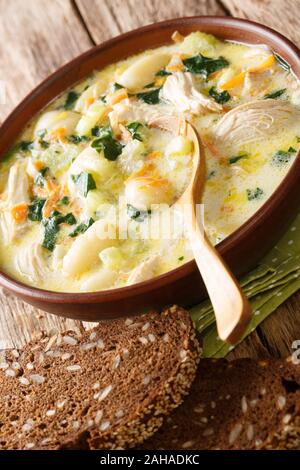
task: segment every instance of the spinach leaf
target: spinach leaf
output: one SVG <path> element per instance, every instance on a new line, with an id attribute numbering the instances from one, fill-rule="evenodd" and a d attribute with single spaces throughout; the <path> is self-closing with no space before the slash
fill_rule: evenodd
<path id="1" fill-rule="evenodd" d="M 79 136 L 77 135 L 73 135 L 73 134 L 67 137 L 68 141 L 74 144 L 79 144 L 79 143 L 88 141 L 89 139 L 88 137 L 84 135 Z"/>
<path id="2" fill-rule="evenodd" d="M 55 217 L 51 217 L 47 219 L 43 219 L 42 224 L 43 222 L 44 230 L 44 236 L 42 244 L 42 246 L 46 249 L 50 251 L 53 251 L 56 243 L 57 237 L 57 235 L 59 231 L 59 225 L 56 220 Z"/>
<path id="3" fill-rule="evenodd" d="M 58 203 L 59 206 L 66 205 L 68 205 L 70 201 L 69 197 L 68 196 L 64 196 Z"/>
<path id="4" fill-rule="evenodd" d="M 78 234 L 83 233 L 95 222 L 93 218 L 91 218 L 85 223 L 81 223 L 74 229 L 75 230 L 68 235 L 71 237 L 76 237 Z"/>
<path id="5" fill-rule="evenodd" d="M 105 158 L 111 161 L 115 161 L 121 153 L 123 148 L 122 144 L 117 140 L 113 136 L 112 130 L 109 126 L 105 126 L 101 128 L 96 126 L 92 131 L 93 135 L 95 135 L 99 138 L 93 141 L 91 145 L 94 148 L 99 152 L 103 150 Z"/>
<path id="6" fill-rule="evenodd" d="M 275 99 L 279 97 L 283 94 L 285 93 L 286 89 L 286 88 L 282 89 L 281 89 L 270 93 L 265 95 L 264 98 L 265 99 Z"/>
<path id="7" fill-rule="evenodd" d="M 152 88 L 156 85 L 154 84 L 156 83 L 152 82 L 148 84 L 143 87 L 149 89 L 147 88 Z"/>
<path id="8" fill-rule="evenodd" d="M 276 53 L 274 53 L 274 55 L 279 64 L 284 70 L 289 71 L 290 71 L 291 66 L 290 68 L 290 66 L 281 56 Z"/>
<path id="9" fill-rule="evenodd" d="M 56 220 L 57 224 L 65 223 L 69 225 L 73 225 L 76 223 L 76 219 L 72 213 L 62 214 L 58 211 L 54 211 L 52 214 L 52 218 L 53 216 Z"/>
<path id="10" fill-rule="evenodd" d="M 278 167 L 281 167 L 287 164 L 290 160 L 293 154 L 297 152 L 293 147 L 291 147 L 286 151 L 280 150 L 275 153 L 272 157 L 272 161 L 271 159 L 272 164 Z"/>
<path id="11" fill-rule="evenodd" d="M 47 172 L 49 169 L 48 167 L 44 167 L 44 168 L 40 170 L 34 181 L 35 185 L 39 187 L 44 187 L 45 181 L 45 176 Z"/>
<path id="12" fill-rule="evenodd" d="M 92 174 L 85 172 L 81 172 L 80 174 L 76 175 L 71 175 L 71 177 L 74 182 L 78 188 L 79 192 L 85 197 L 87 197 L 88 192 L 91 190 L 96 189 L 96 184 L 92 175 Z"/>
<path id="13" fill-rule="evenodd" d="M 155 75 L 155 76 L 159 76 L 158 77 L 171 75 L 172 74 L 164 69 L 160 69 Z"/>
<path id="14" fill-rule="evenodd" d="M 220 57 L 216 59 L 210 58 L 200 54 L 183 60 L 183 64 L 184 64 L 187 71 L 196 74 L 201 74 L 206 80 L 210 74 L 215 72 L 223 68 L 228 66 L 229 64 L 228 60 L 223 57 Z"/>
<path id="15" fill-rule="evenodd" d="M 14 148 L 14 151 L 17 151 L 26 152 L 32 149 L 33 145 L 33 141 L 20 141 L 22 142 L 18 142 Z"/>
<path id="16" fill-rule="evenodd" d="M 231 99 L 231 97 L 228 91 L 224 90 L 226 91 L 218 92 L 217 89 L 215 87 L 211 87 L 209 91 L 209 94 L 217 103 L 222 104 L 226 103 L 227 102 Z"/>
<path id="17" fill-rule="evenodd" d="M 50 145 L 50 143 L 44 139 L 45 135 L 47 134 L 47 130 L 45 129 L 40 129 L 37 134 L 39 138 L 38 142 L 43 149 L 47 149 Z"/>
<path id="18" fill-rule="evenodd" d="M 159 102 L 159 93 L 161 89 L 161 87 L 157 88 L 148 92 L 145 92 L 137 93 L 137 98 L 143 100 L 145 103 L 150 104 L 158 104 Z"/>
<path id="19" fill-rule="evenodd" d="M 263 197 L 264 193 L 264 191 L 260 188 L 258 187 L 254 189 L 248 189 L 246 190 L 247 194 L 247 197 L 249 201 L 260 199 Z"/>
<path id="20" fill-rule="evenodd" d="M 147 217 L 151 214 L 151 210 L 140 210 L 136 208 L 130 204 L 127 204 L 127 215 L 132 219 L 136 221 L 140 222 L 144 221 L 146 217 Z"/>
<path id="21" fill-rule="evenodd" d="M 123 85 L 119 84 L 120 83 L 115 82 L 113 86 L 115 92 L 116 91 L 120 89 L 124 88 Z"/>
<path id="22" fill-rule="evenodd" d="M 230 158 L 229 159 L 229 163 L 232 164 L 233 164 L 239 161 L 240 160 L 248 157 L 248 154 L 242 154 L 240 155 L 234 156 Z"/>
<path id="23" fill-rule="evenodd" d="M 141 123 L 137 122 L 130 122 L 126 127 L 129 131 L 131 134 L 133 139 L 137 140 L 142 141 L 142 139 L 141 135 L 137 132 L 137 130 L 144 126 Z"/>
<path id="24" fill-rule="evenodd" d="M 28 208 L 28 219 L 32 221 L 41 221 L 42 219 L 42 210 L 46 201 L 46 199 L 38 198 L 36 198 Z"/>
<path id="25" fill-rule="evenodd" d="M 72 213 L 67 213 L 69 214 L 64 215 L 57 211 L 54 211 L 51 216 L 47 219 L 42 219 L 42 223 L 44 227 L 44 238 L 42 244 L 43 247 L 50 251 L 53 251 L 57 240 L 57 236 L 59 232 L 59 224 L 66 223 L 70 225 L 74 225 L 76 223 L 76 219 Z"/>
<path id="26" fill-rule="evenodd" d="M 70 91 L 67 96 L 64 106 L 64 109 L 68 110 L 72 110 L 73 109 L 76 102 L 79 97 L 79 95 L 78 93 L 74 91 Z"/>

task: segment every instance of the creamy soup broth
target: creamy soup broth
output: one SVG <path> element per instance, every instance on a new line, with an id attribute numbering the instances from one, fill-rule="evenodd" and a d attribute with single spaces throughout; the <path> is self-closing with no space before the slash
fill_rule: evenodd
<path id="1" fill-rule="evenodd" d="M 193 144 L 179 131 L 183 122 L 188 120 L 196 127 L 203 142 L 206 162 L 206 182 L 203 196 L 205 229 L 212 243 L 216 244 L 236 230 L 264 204 L 285 176 L 296 157 L 300 144 L 300 89 L 298 80 L 288 64 L 265 46 L 253 46 L 223 41 L 199 31 L 184 37 L 175 32 L 170 45 L 145 52 L 97 71 L 50 103 L 27 127 L 0 166 L 0 264 L 3 271 L 26 284 L 55 291 L 84 292 L 125 286 L 146 280 L 175 268 L 193 259 L 189 244 L 182 232 L 182 216 L 173 205 L 183 192 L 191 177 Z M 149 238 L 149 227 L 167 226 L 170 215 L 175 215 L 171 230 L 172 237 L 157 236 Z M 126 222 L 135 237 L 121 237 L 120 221 Z M 115 218 L 116 209 L 121 220 Z"/>

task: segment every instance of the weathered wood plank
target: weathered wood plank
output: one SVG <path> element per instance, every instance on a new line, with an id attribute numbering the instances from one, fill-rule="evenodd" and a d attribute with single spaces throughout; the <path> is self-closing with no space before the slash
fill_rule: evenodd
<path id="1" fill-rule="evenodd" d="M 287 37 L 292 40 L 298 45 L 300 45 L 300 24 L 299 9 L 300 5 L 298 0 L 221 0 L 221 2 L 231 15 L 243 18 L 247 18 L 256 21 L 260 22 L 277 30 Z"/>
<path id="2" fill-rule="evenodd" d="M 4 118 L 23 97 L 38 83 L 58 67 L 80 53 L 91 47 L 92 43 L 78 15 L 74 9 L 71 0 L 54 0 L 50 1 L 44 0 L 16 0 L 10 1 L 0 0 L 0 9 L 1 13 L 0 26 L 1 47 L 0 52 L 0 80 L 5 82 L 6 94 L 6 104 L 0 104 L 0 120 Z"/>
<path id="3" fill-rule="evenodd" d="M 39 82 L 58 67 L 91 46 L 92 42 L 70 0 L 54 0 L 50 2 L 46 0 L 16 0 L 12 1 L 0 0 L 0 35 L 1 39 L 0 58 L 0 79 L 6 83 L 6 104 L 0 104 L 0 120 Z M 39 311 L 25 304 L 14 297 L 1 292 L 0 297 L 0 348 L 17 347 L 22 345 L 31 338 L 35 331 L 42 330 L 49 332 L 59 330 L 78 328 L 80 324 L 71 320 L 66 321 L 54 316 Z"/>
<path id="4" fill-rule="evenodd" d="M 173 0 L 164 1 L 158 0 L 146 0 L 142 1 L 138 0 L 75 0 L 90 33 L 95 42 L 98 43 L 126 31 L 151 23 L 181 16 L 204 15 L 223 15 L 224 11 L 216 0 L 187 0 L 183 1 Z"/>

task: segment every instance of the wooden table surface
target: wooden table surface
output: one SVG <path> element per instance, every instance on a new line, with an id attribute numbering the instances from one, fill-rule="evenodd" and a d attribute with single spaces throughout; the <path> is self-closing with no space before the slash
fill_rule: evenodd
<path id="1" fill-rule="evenodd" d="M 273 27 L 291 39 L 300 46 L 300 35 L 299 0 L 112 0 L 0 0 L 0 81 L 2 93 L 4 82 L 6 94 L 6 103 L 2 104 L 0 99 L 0 120 L 2 120 L 29 91 L 58 67 L 92 46 L 121 33 L 146 24 L 174 17 L 197 15 L 229 15 L 252 19 Z M 89 327 L 91 325 L 62 319 L 42 312 L 20 301 L 3 290 L 0 294 L 0 349 L 21 346 L 26 341 L 36 336 L 40 330 L 45 330 L 50 334 L 60 330 Z M 291 352 L 292 341 L 300 338 L 300 293 L 298 292 L 279 308 L 249 337 L 231 353 L 231 357 L 250 356 L 283 356 Z"/>

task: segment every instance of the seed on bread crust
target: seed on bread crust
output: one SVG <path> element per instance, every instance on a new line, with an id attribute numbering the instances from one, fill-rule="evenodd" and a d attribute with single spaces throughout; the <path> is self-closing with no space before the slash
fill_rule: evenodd
<path id="1" fill-rule="evenodd" d="M 194 378 L 200 355 L 200 351 L 194 328 L 188 313 L 177 306 L 160 313 L 154 312 L 124 320 L 103 321 L 94 329 L 79 335 L 71 331 L 50 338 L 40 335 L 38 340 L 27 345 L 23 350 L 6 353 L 0 373 L 0 408 L 1 436 L 0 449 L 113 449 L 134 447 L 152 435 L 163 422 L 163 417 L 182 402 Z M 19 367 L 12 368 L 17 360 Z"/>

